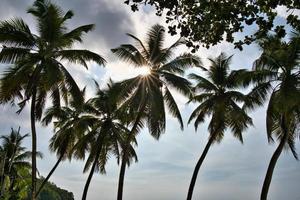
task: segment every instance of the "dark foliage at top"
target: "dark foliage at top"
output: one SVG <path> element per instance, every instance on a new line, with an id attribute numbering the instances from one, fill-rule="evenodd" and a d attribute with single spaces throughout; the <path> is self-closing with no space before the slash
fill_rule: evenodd
<path id="1" fill-rule="evenodd" d="M 157 15 L 161 16 L 164 11 L 166 11 L 166 22 L 169 23 L 169 32 L 172 36 L 178 33 L 189 40 L 188 46 L 192 47 L 194 51 L 198 49 L 200 43 L 207 48 L 224 40 L 234 44 L 236 48 L 242 49 L 244 44 L 250 44 L 255 40 L 266 36 L 269 31 L 275 31 L 280 37 L 284 37 L 286 33 L 284 25 L 276 25 L 275 27 L 274 21 L 278 13 L 274 10 L 279 6 L 285 6 L 289 10 L 287 18 L 287 24 L 293 28 L 299 30 L 300 24 L 300 20 L 294 11 L 299 10 L 300 8 L 300 1 L 296 0 L 278 1 L 280 0 L 242 0 L 236 1 L 220 0 L 216 1 L 198 0 L 126 0 L 124 3 L 130 5 L 133 11 L 137 11 L 140 5 L 154 5 L 157 11 Z M 245 35 L 243 39 L 235 39 L 235 33 L 242 32 L 246 29 L 244 28 L 253 24 L 257 24 L 258 28 L 254 34 L 249 35 Z"/>

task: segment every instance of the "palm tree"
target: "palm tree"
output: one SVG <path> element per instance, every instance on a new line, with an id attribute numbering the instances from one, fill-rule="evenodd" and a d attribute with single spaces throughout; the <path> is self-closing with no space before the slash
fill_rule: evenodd
<path id="1" fill-rule="evenodd" d="M 71 160 L 74 146 L 83 135 L 86 130 L 94 124 L 96 119 L 94 117 L 87 114 L 89 110 L 92 110 L 91 106 L 84 101 L 85 88 L 82 92 L 82 97 L 84 98 L 73 99 L 69 102 L 68 106 L 58 107 L 54 106 L 46 110 L 44 117 L 42 121 L 43 125 L 47 126 L 55 117 L 56 121 L 53 122 L 54 126 L 54 131 L 55 133 L 50 140 L 49 148 L 51 152 L 55 152 L 57 156 L 57 161 L 46 177 L 43 181 L 36 194 L 37 197 L 42 190 L 42 189 L 56 169 L 61 162 L 67 159 Z"/>
<path id="2" fill-rule="evenodd" d="M 299 134 L 300 116 L 300 74 L 299 70 L 300 65 L 299 61 L 300 57 L 300 33 L 293 33 L 293 36 L 289 42 L 285 42 L 276 37 L 271 35 L 264 39 L 263 39 L 258 43 L 261 48 L 262 52 L 261 56 L 254 62 L 254 71 L 249 73 L 247 84 L 251 82 L 255 82 L 255 87 L 249 95 L 253 97 L 259 97 L 261 102 L 267 99 L 269 93 L 270 96 L 267 108 L 266 119 L 266 124 L 268 140 L 270 142 L 274 141 L 273 137 L 275 136 L 279 142 L 279 144 L 274 153 L 270 161 L 261 192 L 261 200 L 266 200 L 276 163 L 285 147 L 290 149 L 296 159 L 298 158 L 295 148 L 295 141 Z"/>
<path id="3" fill-rule="evenodd" d="M 105 63 L 105 60 L 97 54 L 87 50 L 71 49 L 74 42 L 82 42 L 82 36 L 93 29 L 94 25 L 90 24 L 81 26 L 69 31 L 66 24 L 73 15 L 72 11 L 63 12 L 58 6 L 48 1 L 40 0 L 36 0 L 31 8 L 28 9 L 28 13 L 32 14 L 36 18 L 38 35 L 32 33 L 27 24 L 21 18 L 16 18 L 0 22 L 0 42 L 3 46 L 0 55 L 0 63 L 15 64 L 10 65 L 2 75 L 0 89 L 0 103 L 13 102 L 15 98 L 23 99 L 19 104 L 20 108 L 19 113 L 27 102 L 31 99 L 31 108 L 30 112 L 31 120 L 32 142 L 32 198 L 35 199 L 36 187 L 36 144 L 37 140 L 36 135 L 35 121 L 41 119 L 43 109 L 45 105 L 47 95 L 50 94 L 54 105 L 60 106 L 60 98 L 62 95 L 66 101 L 67 93 L 71 93 L 75 98 L 80 98 L 80 91 L 76 83 L 61 61 L 64 60 L 72 63 L 76 63 L 87 67 L 86 61 L 94 61 L 101 65 Z"/>
<path id="4" fill-rule="evenodd" d="M 185 42 L 180 39 L 168 48 L 164 48 L 163 45 L 165 35 L 165 31 L 163 27 L 159 25 L 153 25 L 149 31 L 146 38 L 145 43 L 132 34 L 126 34 L 136 41 L 136 45 L 128 44 L 123 44 L 111 51 L 124 61 L 138 68 L 145 67 L 149 70 L 149 74 L 140 75 L 120 83 L 123 89 L 120 95 L 120 101 L 125 103 L 123 106 L 134 109 L 137 114 L 131 125 L 131 130 L 128 137 L 129 143 L 135 137 L 139 130 L 143 126 L 143 122 L 146 121 L 151 135 L 158 140 L 165 129 L 165 104 L 172 116 L 176 117 L 179 121 L 182 129 L 183 125 L 181 114 L 169 88 L 173 88 L 185 95 L 190 95 L 190 82 L 181 76 L 186 68 L 196 66 L 200 67 L 201 63 L 200 59 L 194 55 L 186 53 L 174 58 L 174 50 L 179 46 Z M 121 200 L 123 195 L 123 188 L 126 165 L 128 158 L 126 144 L 123 150 L 121 167 L 120 171 L 118 191 L 118 200 Z"/>
<path id="5" fill-rule="evenodd" d="M 249 98 L 245 95 L 237 90 L 240 86 L 240 83 L 238 74 L 245 70 L 237 71 L 230 71 L 229 67 L 232 56 L 228 57 L 223 53 L 214 59 L 209 59 L 211 64 L 207 72 L 207 78 L 194 74 L 188 76 L 196 81 L 196 85 L 194 88 L 195 92 L 199 91 L 200 93 L 193 96 L 190 101 L 199 103 L 196 109 L 192 113 L 188 122 L 189 124 L 193 119 L 195 128 L 197 130 L 199 124 L 204 122 L 205 117 L 211 117 L 208 128 L 209 132 L 209 139 L 195 167 L 188 191 L 187 200 L 191 200 L 192 198 L 194 188 L 196 181 L 197 175 L 204 160 L 212 144 L 216 142 L 220 143 L 223 138 L 226 129 L 230 128 L 233 133 L 233 135 L 243 143 L 242 132 L 250 125 L 252 125 L 252 119 L 247 114 L 244 109 L 239 106 L 239 104 L 249 102 Z"/>
<path id="6" fill-rule="evenodd" d="M 2 161 L 3 165 L 1 176 L 1 197 L 5 196 L 5 191 L 9 194 L 10 198 L 9 199 L 17 198 L 17 191 L 23 189 L 17 187 L 19 182 L 26 178 L 22 176 L 24 170 L 29 172 L 31 168 L 31 164 L 29 161 L 32 155 L 31 151 L 26 151 L 26 148 L 22 146 L 22 143 L 25 138 L 29 136 L 28 134 L 22 135 L 20 133 L 20 127 L 18 130 L 12 129 L 10 134 L 2 136 L 0 138 L 2 141 L 1 148 L 1 152 L 2 150 L 4 156 Z M 5 190 L 5 177 L 7 177 L 8 181 L 8 185 L 7 190 Z M 38 156 L 41 157 L 41 153 L 38 152 Z M 31 173 L 27 173 L 28 175 Z"/>
<path id="7" fill-rule="evenodd" d="M 111 154 L 115 155 L 119 160 L 119 147 L 122 143 L 124 136 L 128 133 L 128 129 L 123 124 L 121 120 L 121 116 L 119 113 L 119 108 L 116 100 L 117 94 L 120 92 L 116 88 L 112 82 L 108 83 L 108 84 L 106 89 L 101 89 L 97 84 L 97 93 L 95 97 L 88 100 L 87 103 L 89 105 L 88 112 L 86 111 L 93 120 L 89 125 L 84 136 L 80 138 L 74 148 L 74 157 L 84 159 L 85 157 L 85 152 L 89 153 L 86 163 L 84 167 L 84 172 L 90 170 L 83 192 L 82 199 L 85 200 L 87 196 L 88 189 L 94 173 L 96 172 L 105 173 L 105 166 L 109 157 Z"/>

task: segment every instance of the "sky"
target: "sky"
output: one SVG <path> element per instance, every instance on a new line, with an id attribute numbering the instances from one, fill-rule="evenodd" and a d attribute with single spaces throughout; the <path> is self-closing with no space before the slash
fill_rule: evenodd
<path id="1" fill-rule="evenodd" d="M 180 200 L 185 199 L 194 167 L 208 139 L 207 122 L 202 124 L 195 133 L 193 125 L 185 126 L 184 132 L 180 130 L 180 126 L 174 118 L 167 116 L 167 129 L 158 142 L 148 134 L 146 129 L 142 131 L 138 137 L 137 155 L 139 159 L 138 163 L 133 163 L 126 172 L 124 191 L 124 200 Z M 92 78 L 96 80 L 103 86 L 110 77 L 116 81 L 137 75 L 138 71 L 127 64 L 120 61 L 109 50 L 125 43 L 133 42 L 124 33 L 131 33 L 142 39 L 150 27 L 157 23 L 165 25 L 163 18 L 157 17 L 151 8 L 146 8 L 139 12 L 132 13 L 130 8 L 118 0 L 74 0 L 70 1 L 56 0 L 55 2 L 65 10 L 70 9 L 74 11 L 75 15 L 69 22 L 69 27 L 73 28 L 80 25 L 93 23 L 97 25 L 94 31 L 86 35 L 82 44 L 76 44 L 75 48 L 85 48 L 96 52 L 103 56 L 108 62 L 104 68 L 91 62 L 87 71 L 84 67 L 67 64 L 72 75 L 81 87 L 88 86 L 87 96 L 90 97 L 94 94 Z M 194 192 L 194 199 L 209 200 L 251 200 L 258 199 L 265 174 L 268 164 L 277 144 L 268 144 L 265 127 L 265 106 L 250 113 L 255 125 L 244 132 L 244 144 L 242 144 L 227 131 L 222 143 L 213 145 L 209 151 L 198 176 Z M 300 200 L 300 195 L 299 185 L 300 181 L 300 163 L 294 159 L 291 153 L 286 151 L 282 153 L 275 170 L 269 193 L 269 199 L 274 200 Z M 80 199 L 87 176 L 82 171 L 85 162 L 72 160 L 72 162 L 66 161 L 59 166 L 50 180 L 62 188 L 72 191 L 76 199 Z M 88 193 L 88 200 L 116 200 L 119 168 L 113 156 L 108 163 L 106 175 L 94 174 Z M 207 57 L 217 57 L 222 51 L 230 55 L 234 55 L 231 67 L 233 69 L 245 68 L 250 69 L 254 60 L 261 54 L 255 45 L 248 46 L 241 52 L 228 43 L 222 43 L 209 49 L 200 49 L 197 53 L 202 59 L 205 66 L 209 65 Z M 21 133 L 30 133 L 29 106 L 19 115 L 15 113 L 18 108 L 0 105 L 0 135 L 8 134 L 11 128 L 21 126 Z M 0 0 L 0 20 L 5 20 L 14 17 L 21 17 L 27 22 L 33 31 L 35 31 L 34 19 L 25 10 L 32 4 L 33 0 Z M 52 126 L 44 127 L 37 123 L 38 141 L 38 150 L 44 154 L 44 158 L 38 161 L 38 171 L 45 177 L 56 161 L 56 156 L 48 151 L 48 142 L 54 132 Z M 186 104 L 187 100 L 178 94 L 174 93 L 186 124 L 189 116 L 196 105 Z M 166 46 L 173 42 L 178 38 L 167 35 Z M 283 18 L 286 14 L 285 9 L 281 7 L 277 10 Z M 4 71 L 6 66 L 0 64 L 0 74 Z M 24 144 L 31 149 L 30 138 Z M 178 49 L 178 53 L 186 51 L 185 47 Z M 202 70 L 193 70 L 197 73 L 203 74 Z M 254 30 L 246 29 L 249 33 Z M 296 143 L 299 151 L 299 142 Z"/>

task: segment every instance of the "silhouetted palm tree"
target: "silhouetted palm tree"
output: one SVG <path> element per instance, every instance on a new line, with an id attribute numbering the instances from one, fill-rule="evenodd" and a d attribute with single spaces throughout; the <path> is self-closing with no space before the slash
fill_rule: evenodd
<path id="1" fill-rule="evenodd" d="M 295 140 L 299 137 L 300 114 L 300 61 L 300 33 L 294 33 L 293 36 L 289 42 L 285 42 L 275 36 L 270 36 L 258 42 L 262 52 L 261 56 L 254 62 L 254 71 L 250 73 L 248 83 L 253 82 L 256 84 L 250 96 L 257 98 L 260 98 L 260 102 L 262 102 L 270 96 L 267 109 L 266 118 L 267 135 L 269 142 L 274 142 L 273 137 L 275 136 L 279 142 L 279 144 L 274 153 L 270 161 L 261 192 L 261 200 L 266 200 L 272 177 L 277 161 L 282 152 L 285 147 L 290 149 L 297 160 L 298 158 L 295 148 Z"/>
<path id="2" fill-rule="evenodd" d="M 41 0 L 36 0 L 31 8 L 28 9 L 28 13 L 32 14 L 35 18 L 37 22 L 37 29 L 38 35 L 32 33 L 27 24 L 21 18 L 16 18 L 0 22 L 0 43 L 4 45 L 0 54 L 0 63 L 15 64 L 8 67 L 1 78 L 0 93 L 0 103 L 6 103 L 13 100 L 17 97 L 23 100 L 19 103 L 21 110 L 31 98 L 31 112 L 32 146 L 32 198 L 35 199 L 36 187 L 36 135 L 35 120 L 40 120 L 46 100 L 46 97 L 49 92 L 55 106 L 60 106 L 60 97 L 62 96 L 66 99 L 67 93 L 71 93 L 75 98 L 80 98 L 80 91 L 76 83 L 65 67 L 60 61 L 63 60 L 73 63 L 79 64 L 87 67 L 86 61 L 94 61 L 101 65 L 106 61 L 97 54 L 87 50 L 70 49 L 75 42 L 82 42 L 82 36 L 93 29 L 94 25 L 91 24 L 78 27 L 70 31 L 66 28 L 66 23 L 73 15 L 72 11 L 63 12 L 58 6 L 47 1 Z"/>
<path id="3" fill-rule="evenodd" d="M 126 80 L 121 83 L 123 90 L 120 95 L 121 101 L 125 102 L 123 106 L 132 108 L 137 115 L 131 124 L 131 130 L 127 140 L 131 142 L 143 125 L 143 121 L 146 121 L 151 135 L 155 138 L 159 140 L 160 134 L 164 132 L 166 119 L 165 114 L 165 105 L 172 115 L 178 119 L 182 129 L 183 124 L 181 115 L 173 96 L 170 91 L 170 87 L 188 96 L 191 91 L 190 89 L 191 83 L 182 77 L 186 68 L 196 66 L 200 67 L 201 63 L 200 59 L 194 55 L 186 53 L 174 58 L 174 52 L 177 47 L 185 42 L 181 39 L 169 47 L 164 49 L 163 45 L 165 33 L 163 26 L 155 25 L 149 30 L 145 43 L 131 34 L 127 34 L 136 41 L 136 46 L 129 44 L 124 44 L 112 50 L 113 53 L 123 60 L 137 67 L 147 67 L 149 70 L 149 74 L 140 75 L 136 77 Z M 123 150 L 119 181 L 118 194 L 118 200 L 121 200 L 123 195 L 123 188 L 126 165 L 128 157 L 125 145 Z"/>
<path id="4" fill-rule="evenodd" d="M 20 132 L 20 128 L 17 130 L 11 129 L 11 134 L 2 136 L 0 138 L 2 140 L 1 149 L 2 155 L 4 155 L 1 159 L 3 166 L 1 173 L 1 197 L 5 197 L 5 192 L 9 195 L 9 199 L 19 198 L 16 191 L 23 188 L 17 188 L 19 182 L 27 178 L 22 176 L 24 170 L 30 171 L 31 167 L 31 163 L 29 161 L 32 155 L 31 151 L 26 151 L 26 148 L 22 144 L 24 139 L 29 136 L 29 134 L 21 135 Z M 5 177 L 9 178 L 8 179 L 7 189 L 5 191 Z M 38 156 L 42 157 L 41 155 L 38 151 Z"/>
<path id="5" fill-rule="evenodd" d="M 192 97 L 190 101 L 195 102 L 199 104 L 195 110 L 192 113 L 189 119 L 189 124 L 193 119 L 195 128 L 197 130 L 199 124 L 204 122 L 205 117 L 211 117 L 208 128 L 209 132 L 209 139 L 195 167 L 188 191 L 187 200 L 191 200 L 198 172 L 207 154 L 209 149 L 213 143 L 217 142 L 219 143 L 223 139 L 225 130 L 230 128 L 234 136 L 242 142 L 243 142 L 242 132 L 250 125 L 252 125 L 252 119 L 247 114 L 244 109 L 239 106 L 239 104 L 249 102 L 249 97 L 238 91 L 238 88 L 241 86 L 238 74 L 244 71 L 230 71 L 229 67 L 232 56 L 228 57 L 223 53 L 214 59 L 209 59 L 211 64 L 210 65 L 207 72 L 207 78 L 194 74 L 190 74 L 189 78 L 196 80 L 196 85 L 194 88 L 195 92 L 201 92 Z"/>
<path id="6" fill-rule="evenodd" d="M 58 158 L 57 162 L 55 164 L 47 176 L 43 181 L 36 194 L 38 196 L 42 189 L 56 169 L 61 162 L 68 158 L 69 160 L 72 158 L 72 154 L 74 146 L 78 141 L 84 134 L 86 130 L 94 124 L 96 120 L 94 116 L 88 115 L 88 111 L 91 111 L 93 108 L 88 104 L 84 101 L 84 96 L 85 90 L 82 90 L 82 96 L 83 98 L 73 99 L 69 102 L 68 106 L 58 107 L 54 106 L 46 110 L 44 117 L 42 121 L 43 125 L 47 126 L 50 122 L 56 119 L 53 123 L 54 125 L 54 134 L 50 141 L 49 148 L 50 146 L 50 151 L 55 152 Z"/>
<path id="7" fill-rule="evenodd" d="M 95 97 L 88 100 L 87 104 L 91 105 L 89 112 L 95 118 L 92 124 L 86 132 L 86 134 L 82 137 L 80 139 L 74 148 L 74 156 L 78 158 L 84 158 L 87 151 L 89 155 L 86 162 L 84 168 L 84 172 L 90 169 L 90 172 L 87 179 L 84 189 L 83 193 L 82 198 L 84 200 L 86 199 L 88 190 L 93 174 L 97 172 L 105 173 L 105 166 L 110 155 L 115 155 L 119 160 L 119 148 L 123 142 L 125 135 L 127 135 L 129 131 L 126 127 L 122 122 L 122 118 L 119 112 L 119 108 L 117 102 L 117 96 L 119 92 L 116 88 L 112 82 L 107 84 L 107 89 L 100 89 L 97 83 L 97 93 Z"/>

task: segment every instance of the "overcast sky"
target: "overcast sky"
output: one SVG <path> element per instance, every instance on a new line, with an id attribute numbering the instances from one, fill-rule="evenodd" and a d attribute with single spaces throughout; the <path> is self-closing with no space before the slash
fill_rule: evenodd
<path id="1" fill-rule="evenodd" d="M 157 141 L 150 137 L 146 130 L 142 131 L 138 138 L 138 146 L 137 151 L 140 162 L 132 164 L 126 172 L 124 191 L 124 200 L 181 200 L 185 199 L 194 167 L 207 141 L 207 123 L 202 124 L 196 133 L 191 125 L 181 131 L 179 125 L 175 119 L 168 117 L 166 133 Z M 235 139 L 230 132 L 227 132 L 221 144 L 216 144 L 211 147 L 200 171 L 195 188 L 194 199 L 209 200 L 258 200 L 265 173 L 270 159 L 277 145 L 268 145 L 265 127 L 265 109 L 261 108 L 249 114 L 253 117 L 254 125 L 244 133 L 244 145 Z M 96 29 L 85 37 L 84 43 L 76 46 L 95 51 L 107 59 L 108 65 L 104 68 L 91 63 L 88 71 L 81 67 L 68 65 L 75 79 L 81 87 L 88 85 L 88 97 L 93 95 L 92 79 L 96 79 L 103 86 L 109 77 L 116 81 L 131 77 L 136 74 L 132 67 L 119 61 L 111 54 L 110 49 L 124 43 L 133 42 L 124 34 L 128 32 L 142 38 L 150 26 L 159 23 L 163 24 L 164 20 L 155 16 L 154 12 L 148 8 L 141 12 L 132 13 L 122 0 L 74 0 L 70 1 L 56 0 L 57 4 L 65 10 L 70 9 L 75 12 L 74 18 L 70 21 L 69 26 L 73 27 L 85 24 L 96 23 Z M 294 159 L 290 152 L 284 152 L 277 163 L 269 193 L 269 200 L 300 200 L 300 195 L 300 163 Z M 119 167 L 115 159 L 111 158 L 107 166 L 107 175 L 94 174 L 89 190 L 88 200 L 111 200 L 116 199 Z M 79 161 L 66 162 L 59 166 L 57 170 L 51 178 L 58 186 L 73 192 L 76 199 L 80 199 L 87 175 L 82 173 L 84 163 Z M 251 68 L 253 61 L 261 54 L 253 44 L 241 52 L 233 49 L 232 45 L 223 43 L 208 50 L 202 49 L 197 53 L 206 65 L 208 56 L 216 57 L 222 50 L 230 55 L 234 54 L 232 65 L 232 69 L 245 68 Z M 19 115 L 14 114 L 18 107 L 0 106 L 0 134 L 8 134 L 11 127 L 21 126 L 21 133 L 30 133 L 29 106 Z M 32 4 L 33 0 L 0 0 L 0 21 L 14 17 L 22 17 L 30 26 L 33 31 L 35 27 L 33 18 L 26 13 L 26 9 Z M 48 141 L 52 134 L 52 127 L 43 127 L 38 124 L 38 150 L 44 153 L 44 160 L 38 160 L 38 170 L 45 177 L 56 160 L 56 156 L 48 152 Z M 179 95 L 175 95 L 186 122 L 195 105 L 186 105 L 186 99 Z M 167 36 L 166 45 L 170 44 L 177 38 Z M 5 65 L 0 65 L 0 74 L 5 69 Z M 26 139 L 26 146 L 30 148 L 30 139 Z M 285 16 L 284 9 L 280 8 L 280 15 Z M 186 49 L 182 47 L 181 52 Z M 299 143 L 296 144 L 299 150 Z"/>

